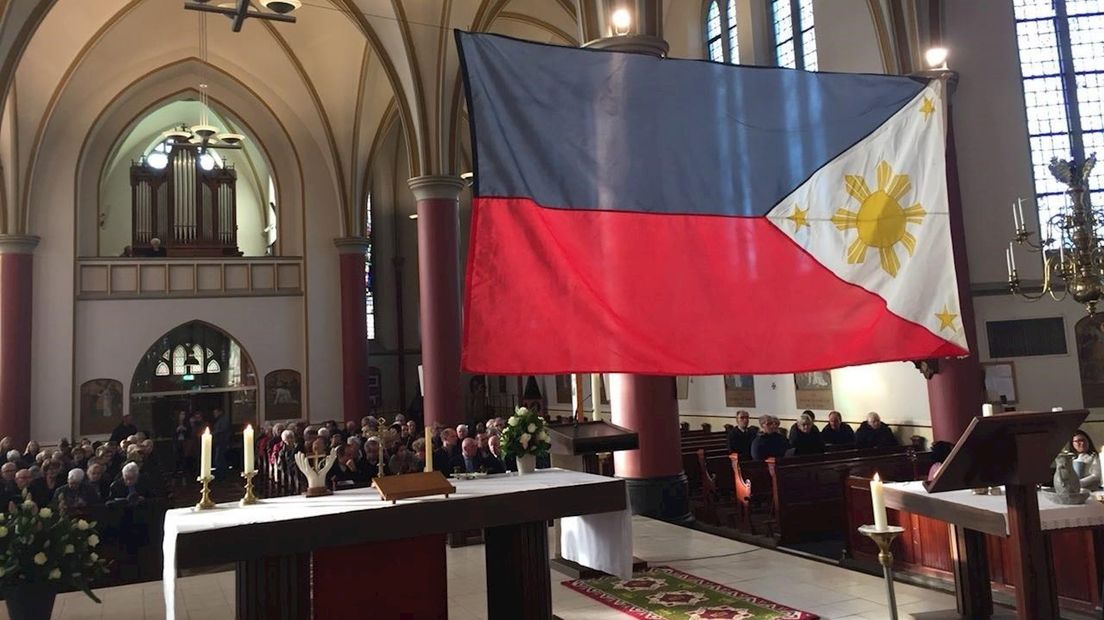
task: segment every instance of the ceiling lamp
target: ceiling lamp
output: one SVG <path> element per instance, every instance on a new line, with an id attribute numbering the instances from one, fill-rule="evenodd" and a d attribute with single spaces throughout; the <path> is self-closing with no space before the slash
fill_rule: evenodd
<path id="1" fill-rule="evenodd" d="M 297 19 L 289 14 L 301 7 L 303 3 L 299 0 L 258 0 L 264 11 L 252 10 L 250 0 L 237 0 L 233 2 L 224 2 L 216 6 L 212 6 L 209 0 L 187 0 L 184 4 L 184 9 L 206 12 L 223 14 L 232 19 L 232 32 L 239 32 L 247 18 L 253 18 L 291 23 L 295 23 Z"/>

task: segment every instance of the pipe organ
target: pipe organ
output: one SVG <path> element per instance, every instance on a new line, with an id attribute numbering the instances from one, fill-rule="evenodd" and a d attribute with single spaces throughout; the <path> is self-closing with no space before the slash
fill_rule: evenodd
<path id="1" fill-rule="evenodd" d="M 174 147 L 168 155 L 168 165 L 161 169 L 154 168 L 144 161 L 132 164 L 131 171 L 132 199 L 132 250 L 135 255 L 148 254 L 151 249 L 150 240 L 155 237 L 160 239 L 169 256 L 238 256 L 235 194 L 236 172 L 228 167 L 205 170 L 200 166 L 199 149 Z"/>

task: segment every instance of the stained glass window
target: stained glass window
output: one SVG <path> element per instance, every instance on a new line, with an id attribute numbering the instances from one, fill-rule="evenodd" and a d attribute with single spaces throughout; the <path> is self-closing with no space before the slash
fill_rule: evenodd
<path id="1" fill-rule="evenodd" d="M 157 364 L 155 371 L 155 376 L 170 376 L 170 369 L 168 363 L 164 361 L 162 361 Z"/>
<path id="2" fill-rule="evenodd" d="M 210 359 L 206 365 L 206 372 L 209 374 L 218 374 L 221 370 L 219 365 L 216 360 Z"/>
<path id="3" fill-rule="evenodd" d="M 1083 160 L 1094 152 L 1104 154 L 1104 0 L 1014 0 L 1016 27 L 1038 214 L 1044 238 L 1057 236 L 1055 231 L 1045 230 L 1049 221 L 1066 203 L 1065 186 L 1052 177 L 1048 169 L 1051 158 Z M 1104 195 L 1103 189 L 1090 192 L 1088 200 L 1099 204 Z"/>
<path id="4" fill-rule="evenodd" d="M 173 373 L 175 375 L 182 375 L 186 374 L 185 361 L 187 354 L 186 350 L 183 346 L 179 345 L 174 348 L 172 353 Z"/>
<path id="5" fill-rule="evenodd" d="M 818 69 L 816 49 L 814 13 L 812 0 L 771 0 L 771 15 L 773 26 L 776 62 L 778 66 L 814 71 Z"/>
<path id="6" fill-rule="evenodd" d="M 155 376 L 167 376 L 171 375 L 180 376 L 188 374 L 194 375 L 209 374 L 217 374 L 221 372 L 221 366 L 212 350 L 197 344 L 186 343 L 182 345 L 178 345 L 164 352 L 155 368 Z M 186 364 L 189 352 L 197 359 L 197 364 Z M 170 374 L 170 362 L 173 367 Z"/>
<path id="7" fill-rule="evenodd" d="M 709 3 L 706 11 L 704 29 L 706 47 L 709 59 L 716 62 L 724 62 L 737 63 L 739 58 L 738 47 L 737 18 L 735 0 L 730 0 L 726 3 L 715 0 Z"/>
<path id="8" fill-rule="evenodd" d="M 365 257 L 366 336 L 368 340 L 373 340 L 375 336 L 373 281 L 372 272 L 373 265 L 372 258 L 373 235 L 372 234 L 372 219 L 371 196 L 369 193 L 367 200 L 365 215 L 366 228 L 365 232 L 368 242 Z"/>

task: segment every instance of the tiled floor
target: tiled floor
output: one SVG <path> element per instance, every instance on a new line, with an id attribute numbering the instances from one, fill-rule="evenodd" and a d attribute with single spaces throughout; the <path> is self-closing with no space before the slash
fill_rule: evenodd
<path id="1" fill-rule="evenodd" d="M 667 565 L 793 607 L 818 614 L 826 620 L 885 620 L 889 618 L 882 579 L 652 520 L 638 517 L 634 519 L 634 553 L 654 565 Z M 164 608 L 160 582 L 105 589 L 97 592 L 105 603 L 97 605 L 78 592 L 59 596 L 53 617 L 57 620 L 119 620 L 164 618 Z M 462 593 L 451 597 L 451 620 L 479 620 L 485 617 L 484 562 L 482 545 L 448 550 L 450 592 Z M 180 579 L 177 618 L 184 620 L 228 620 L 234 617 L 233 573 L 226 572 Z M 565 620 L 624 620 L 629 617 L 562 586 L 563 575 L 552 572 L 554 612 Z M 930 612 L 954 609 L 953 596 L 899 583 L 895 586 L 901 618 L 932 620 L 949 616 Z M 7 620 L 6 612 L 0 607 L 0 619 Z"/>

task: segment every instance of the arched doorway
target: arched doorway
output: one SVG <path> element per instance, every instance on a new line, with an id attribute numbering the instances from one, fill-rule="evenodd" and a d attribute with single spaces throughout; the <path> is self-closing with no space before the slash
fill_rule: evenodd
<path id="1" fill-rule="evenodd" d="M 155 439 L 172 439 L 179 417 L 181 413 L 189 417 L 198 412 L 210 424 L 213 410 L 217 408 L 229 415 L 233 425 L 237 427 L 257 421 L 257 381 L 255 367 L 248 354 L 236 339 L 213 325 L 196 320 L 181 325 L 166 333 L 150 346 L 137 365 L 131 382 L 130 411 L 139 428 L 149 430 Z"/>

